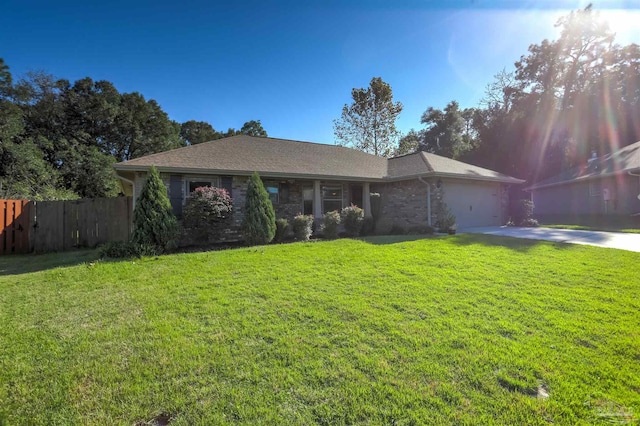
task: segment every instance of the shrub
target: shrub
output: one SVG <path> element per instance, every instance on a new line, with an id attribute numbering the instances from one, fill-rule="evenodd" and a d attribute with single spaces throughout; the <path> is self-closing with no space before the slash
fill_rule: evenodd
<path id="1" fill-rule="evenodd" d="M 225 189 L 206 186 L 195 188 L 195 190 L 188 196 L 183 212 L 183 226 L 190 232 L 194 231 L 203 236 L 208 240 L 211 236 L 218 238 L 222 231 L 229 226 L 229 219 L 231 218 L 233 207 L 231 198 Z"/>
<path id="2" fill-rule="evenodd" d="M 167 191 L 156 168 L 151 166 L 148 176 L 140 195 L 136 202 L 134 213 L 132 242 L 137 245 L 142 246 L 150 246 L 154 248 L 157 253 L 162 253 L 170 250 L 175 247 L 178 228 L 177 220 L 172 211 L 171 205 L 167 195 Z"/>
<path id="3" fill-rule="evenodd" d="M 399 225 L 393 224 L 389 232 L 389 235 L 403 235 L 407 233 L 407 229 Z"/>
<path id="4" fill-rule="evenodd" d="M 130 241 L 114 241 L 112 242 L 108 242 L 101 246 L 99 250 L 99 254 L 100 258 L 129 258 L 138 256 L 138 246 L 134 243 Z"/>
<path id="5" fill-rule="evenodd" d="M 188 197 L 183 211 L 183 220 L 186 226 L 196 228 L 202 228 L 211 226 L 231 216 L 233 207 L 231 198 L 226 189 L 205 186 L 196 188 Z"/>
<path id="6" fill-rule="evenodd" d="M 447 232 L 455 227 L 456 223 L 456 217 L 452 213 L 450 209 L 446 204 L 447 203 L 442 203 L 438 212 L 437 217 L 437 223 L 436 223 L 439 232 Z"/>
<path id="7" fill-rule="evenodd" d="M 276 230 L 275 232 L 274 241 L 279 243 L 280 242 L 284 241 L 288 232 L 289 227 L 288 220 L 283 218 L 276 220 Z"/>
<path id="8" fill-rule="evenodd" d="M 537 221 L 532 218 L 533 214 L 534 204 L 531 200 L 525 199 L 521 199 L 514 202 L 512 206 L 512 222 L 517 226 L 537 226 Z M 535 222 L 536 225 L 530 225 Z"/>
<path id="9" fill-rule="evenodd" d="M 359 235 L 363 225 L 364 217 L 364 211 L 360 208 L 352 204 L 351 205 L 342 209 L 342 214 L 341 214 L 343 222 L 344 222 L 345 230 L 349 236 L 354 237 L 360 236 Z"/>
<path id="10" fill-rule="evenodd" d="M 275 236 L 276 226 L 275 213 L 268 194 L 258 173 L 254 172 L 249 181 L 246 198 L 244 217 L 242 224 L 242 232 L 247 243 L 251 245 L 269 244 Z"/>
<path id="11" fill-rule="evenodd" d="M 525 227 L 538 227 L 539 225 L 539 221 L 533 218 L 527 218 L 520 222 L 520 226 Z"/>
<path id="12" fill-rule="evenodd" d="M 431 235 L 435 233 L 435 228 L 429 225 L 417 225 L 409 228 L 408 227 L 407 234 L 426 235 Z"/>
<path id="13" fill-rule="evenodd" d="M 338 236 L 338 227 L 341 221 L 340 214 L 336 211 L 324 213 L 323 222 L 323 236 L 328 239 L 336 239 Z"/>
<path id="14" fill-rule="evenodd" d="M 292 223 L 293 231 L 296 240 L 301 241 L 308 241 L 312 233 L 312 227 L 314 220 L 313 215 L 304 215 L 300 214 L 295 216 Z"/>
<path id="15" fill-rule="evenodd" d="M 366 236 L 371 235 L 374 233 L 375 229 L 375 225 L 374 218 L 372 217 L 365 217 L 363 223 L 362 229 L 361 231 L 361 235 Z"/>

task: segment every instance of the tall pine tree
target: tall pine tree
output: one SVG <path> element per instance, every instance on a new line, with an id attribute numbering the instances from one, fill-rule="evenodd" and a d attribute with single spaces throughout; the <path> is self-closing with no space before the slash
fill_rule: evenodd
<path id="1" fill-rule="evenodd" d="M 268 194 L 258 173 L 254 172 L 249 181 L 246 197 L 245 210 L 242 225 L 242 232 L 247 243 L 251 245 L 255 245 L 268 244 L 274 238 L 276 226 L 275 221 L 275 213 Z"/>
<path id="2" fill-rule="evenodd" d="M 151 166 L 147 179 L 139 197 L 136 201 L 134 213 L 134 229 L 132 241 L 138 245 L 154 247 L 159 253 L 165 252 L 173 248 L 177 234 L 177 220 L 172 211 L 172 207 L 168 198 L 166 188 L 156 168 Z"/>

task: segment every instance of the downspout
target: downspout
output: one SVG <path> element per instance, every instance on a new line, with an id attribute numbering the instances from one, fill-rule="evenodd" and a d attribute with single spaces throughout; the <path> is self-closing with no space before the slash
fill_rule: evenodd
<path id="1" fill-rule="evenodd" d="M 432 225 L 431 208 L 431 186 L 429 182 L 424 180 L 421 176 L 417 178 L 419 179 L 418 180 L 424 184 L 427 185 L 427 205 L 428 225 L 430 226 Z"/>

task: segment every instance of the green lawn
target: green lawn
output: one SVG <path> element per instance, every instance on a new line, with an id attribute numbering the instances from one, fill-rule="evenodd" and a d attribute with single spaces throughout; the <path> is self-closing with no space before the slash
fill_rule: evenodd
<path id="1" fill-rule="evenodd" d="M 150 424 L 156 416 L 172 419 L 170 425 L 213 424 L 581 424 L 640 421 L 640 254 L 626 251 L 475 235 L 460 235 L 430 239 L 378 237 L 362 241 L 347 240 L 279 245 L 113 262 L 95 261 L 96 251 L 32 256 L 0 257 L 0 424 Z"/>

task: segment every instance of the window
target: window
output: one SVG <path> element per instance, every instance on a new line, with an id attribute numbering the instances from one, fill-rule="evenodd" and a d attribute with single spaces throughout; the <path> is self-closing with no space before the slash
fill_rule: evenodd
<path id="1" fill-rule="evenodd" d="M 185 179 L 185 191 L 183 199 L 183 204 L 189 194 L 193 192 L 196 188 L 206 186 L 217 187 L 219 186 L 219 182 L 217 177 L 208 177 L 204 178 L 199 178 Z"/>
<path id="2" fill-rule="evenodd" d="M 271 200 L 272 204 L 278 204 L 280 200 L 279 199 L 279 186 L 277 182 L 265 182 L 265 188 L 269 196 L 270 201 Z"/>
<path id="3" fill-rule="evenodd" d="M 593 182 L 593 181 L 589 183 L 589 192 L 590 196 L 594 197 L 602 195 L 601 194 L 601 185 L 599 181 Z"/>
<path id="4" fill-rule="evenodd" d="M 313 205 L 314 191 L 313 187 L 304 187 L 302 192 L 303 196 L 303 215 L 313 215 Z"/>
<path id="5" fill-rule="evenodd" d="M 327 185 L 322 187 L 322 192 L 323 212 L 337 211 L 341 211 L 342 207 L 342 185 Z"/>

